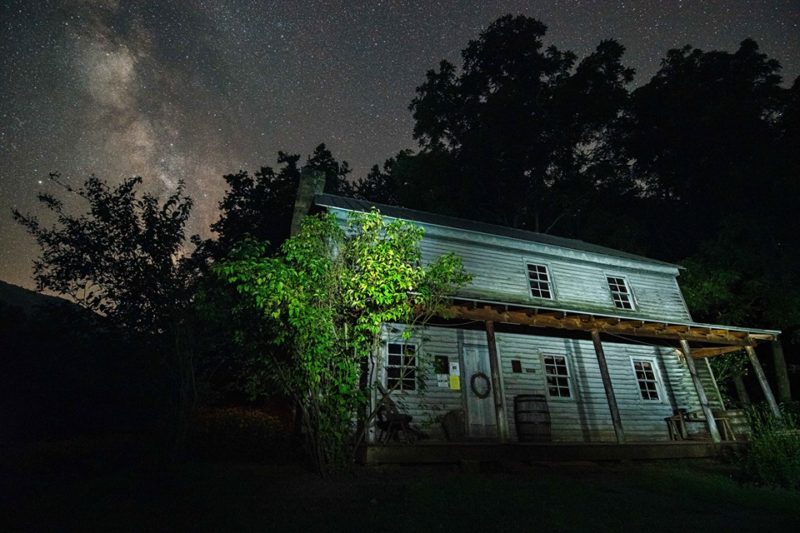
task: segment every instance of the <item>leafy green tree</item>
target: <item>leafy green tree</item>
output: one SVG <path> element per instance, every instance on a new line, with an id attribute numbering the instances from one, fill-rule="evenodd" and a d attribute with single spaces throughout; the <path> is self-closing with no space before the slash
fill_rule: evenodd
<path id="1" fill-rule="evenodd" d="M 422 266 L 419 245 L 422 229 L 401 221 L 386 222 L 378 212 L 352 215 L 344 231 L 331 215 L 306 217 L 298 234 L 284 242 L 277 256 L 267 256 L 268 244 L 251 240 L 241 243 L 229 260 L 213 267 L 216 273 L 234 286 L 259 312 L 274 345 L 260 360 L 265 377 L 284 394 L 294 399 L 301 412 L 309 456 L 322 474 L 351 460 L 353 446 L 358 437 L 353 435 L 353 420 L 363 416 L 373 378 L 365 377 L 366 368 L 376 369 L 382 324 L 392 322 L 418 324 L 434 313 L 444 313 L 445 298 L 469 279 L 456 256 L 446 255 L 426 266 Z"/>

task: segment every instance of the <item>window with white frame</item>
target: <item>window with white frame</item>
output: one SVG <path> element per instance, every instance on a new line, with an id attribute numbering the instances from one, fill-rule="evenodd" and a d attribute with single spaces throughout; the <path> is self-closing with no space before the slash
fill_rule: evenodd
<path id="1" fill-rule="evenodd" d="M 570 379 L 566 357 L 557 355 L 544 355 L 543 358 L 548 395 L 552 398 L 571 398 Z"/>
<path id="2" fill-rule="evenodd" d="M 387 388 L 391 390 L 403 390 L 407 391 L 416 389 L 416 346 L 413 344 L 401 343 L 389 343 L 387 347 L 387 363 L 386 368 L 387 384 Z"/>
<path id="3" fill-rule="evenodd" d="M 641 359 L 633 359 L 632 361 L 635 374 L 639 387 L 641 398 L 644 400 L 660 400 L 659 391 L 658 380 L 654 364 L 651 360 Z"/>
<path id="4" fill-rule="evenodd" d="M 553 299 L 553 293 L 551 279 L 546 265 L 528 263 L 527 268 L 529 284 L 531 296 L 536 298 Z"/>
<path id="5" fill-rule="evenodd" d="M 634 310 L 633 300 L 629 288 L 625 279 L 620 277 L 611 276 L 607 276 L 607 282 L 616 308 Z"/>

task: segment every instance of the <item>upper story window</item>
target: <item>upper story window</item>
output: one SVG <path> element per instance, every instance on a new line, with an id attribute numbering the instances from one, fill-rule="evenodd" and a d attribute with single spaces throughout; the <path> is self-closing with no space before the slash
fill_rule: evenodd
<path id="1" fill-rule="evenodd" d="M 554 398 L 571 398 L 571 391 L 569 381 L 569 374 L 566 357 L 557 355 L 545 355 L 543 358 L 547 388 L 549 397 Z"/>
<path id="2" fill-rule="evenodd" d="M 545 265 L 529 263 L 528 262 L 527 267 L 529 284 L 530 288 L 531 296 L 536 298 L 553 299 L 552 282 L 547 268 Z"/>
<path id="3" fill-rule="evenodd" d="M 649 360 L 632 359 L 632 361 L 636 377 L 639 387 L 641 398 L 645 400 L 659 400 L 658 381 L 653 362 Z"/>
<path id="4" fill-rule="evenodd" d="M 386 369 L 387 377 L 387 388 L 391 390 L 416 390 L 416 347 L 414 344 L 396 343 L 389 343 L 387 348 L 388 356 Z"/>
<path id="5" fill-rule="evenodd" d="M 625 279 L 620 277 L 607 276 L 607 280 L 614 303 L 617 308 L 630 310 L 634 309 L 633 299 Z"/>

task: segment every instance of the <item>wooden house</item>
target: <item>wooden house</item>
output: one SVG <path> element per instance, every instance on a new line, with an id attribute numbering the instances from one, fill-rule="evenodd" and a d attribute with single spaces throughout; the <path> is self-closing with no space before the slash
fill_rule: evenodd
<path id="1" fill-rule="evenodd" d="M 379 382 L 389 391 L 400 412 L 412 417 L 412 423 L 429 437 L 428 441 L 595 443 L 666 442 L 705 435 L 710 442 L 734 439 L 708 358 L 745 348 L 772 408 L 778 410 L 753 348 L 759 342 L 776 341 L 779 331 L 693 322 L 678 284 L 679 266 L 575 240 L 319 193 L 313 198 L 314 209 L 328 211 L 344 224 L 350 212 L 377 208 L 384 216 L 413 222 L 425 229 L 421 245 L 424 262 L 455 251 L 474 280 L 452 297 L 452 317 L 433 321 L 409 340 L 403 341 L 404 324 L 386 324 Z M 372 441 L 381 440 L 381 431 L 372 431 Z"/>

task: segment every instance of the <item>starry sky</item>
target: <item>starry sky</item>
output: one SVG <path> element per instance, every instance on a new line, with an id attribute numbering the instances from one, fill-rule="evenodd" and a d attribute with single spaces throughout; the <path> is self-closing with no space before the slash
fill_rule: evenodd
<path id="1" fill-rule="evenodd" d="M 549 26 L 546 42 L 585 56 L 603 39 L 614 38 L 626 45 L 625 63 L 637 70 L 636 84 L 648 81 L 668 49 L 690 44 L 705 50 L 735 50 L 742 39 L 752 36 L 769 56 L 781 61 L 786 85 L 800 74 L 800 0 L 660 1 L 386 1 L 124 0 L 0 0 L 0 279 L 32 288 L 31 261 L 38 253 L 33 239 L 11 219 L 11 208 L 38 212 L 36 194 L 43 191 L 65 194 L 47 179 L 48 172 L 59 171 L 68 182 L 78 184 L 92 173 L 113 182 L 132 175 L 142 175 L 146 189 L 165 196 L 183 178 L 196 205 L 189 231 L 208 236 L 208 225 L 217 219 L 217 204 L 224 192 L 223 174 L 274 164 L 278 149 L 306 155 L 324 141 L 338 159 L 349 161 L 357 177 L 403 148 L 413 148 L 413 120 L 407 107 L 426 71 L 445 58 L 459 65 L 459 51 L 497 17 L 507 13 L 532 15 Z M 69 209 L 80 210 L 80 202 L 66 197 Z"/>

